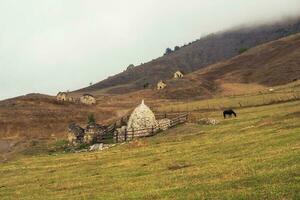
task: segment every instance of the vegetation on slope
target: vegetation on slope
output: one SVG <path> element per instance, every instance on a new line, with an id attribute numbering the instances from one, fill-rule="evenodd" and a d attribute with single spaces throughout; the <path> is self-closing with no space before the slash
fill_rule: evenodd
<path id="1" fill-rule="evenodd" d="M 249 84 L 256 87 L 259 86 L 270 87 L 287 84 L 300 79 L 300 34 L 295 34 L 295 35 L 284 38 L 255 47 L 240 55 L 226 61 L 218 63 L 192 73 L 186 76 L 181 80 L 173 80 L 167 81 L 168 87 L 158 93 L 158 96 L 163 98 L 184 99 L 198 96 L 205 97 L 226 92 L 231 89 L 233 94 L 234 92 L 244 85 Z M 239 87 L 235 88 L 233 87 L 225 89 L 229 84 L 239 84 Z"/>
<path id="2" fill-rule="evenodd" d="M 152 86 L 162 79 L 164 80 L 172 78 L 174 72 L 180 70 L 186 73 L 189 73 L 210 65 L 234 57 L 245 51 L 242 49 L 248 49 L 264 43 L 278 39 L 293 34 L 300 32 L 300 20 L 295 20 L 249 28 L 241 28 L 216 34 L 212 34 L 183 47 L 176 51 L 147 63 L 132 68 L 86 88 L 80 90 L 80 92 L 93 92 L 104 89 L 108 93 L 120 94 L 143 89 L 143 86 L 147 83 L 152 84 Z"/>
<path id="3" fill-rule="evenodd" d="M 281 104 L 241 109 L 237 110 L 238 118 L 223 120 L 220 112 L 198 113 L 199 118 L 203 116 L 221 120 L 221 124 L 212 126 L 189 124 L 169 130 L 152 138 L 142 139 L 101 152 L 29 157 L 1 165 L 0 172 L 0 199 L 59 199 L 182 199 L 298 199 L 300 195 L 300 134 L 300 100 Z"/>

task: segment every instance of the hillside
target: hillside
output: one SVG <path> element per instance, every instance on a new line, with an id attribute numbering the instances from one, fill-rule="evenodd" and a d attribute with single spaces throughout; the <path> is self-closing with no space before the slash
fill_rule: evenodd
<path id="1" fill-rule="evenodd" d="M 105 124 L 123 116 L 137 105 L 142 99 L 146 99 L 149 104 L 154 107 L 173 104 L 179 104 L 178 100 L 183 102 L 189 100 L 214 97 L 217 95 L 234 95 L 267 91 L 268 87 L 280 85 L 285 89 L 284 85 L 300 78 L 300 34 L 296 34 L 282 39 L 264 44 L 251 49 L 244 53 L 238 56 L 186 75 L 183 79 L 167 81 L 168 86 L 163 90 L 158 92 L 150 89 L 138 91 L 120 95 L 97 95 L 97 105 L 92 107 L 69 103 L 59 103 L 55 101 L 54 97 L 44 95 L 32 94 L 0 102 L 0 153 L 9 150 L 8 144 L 18 147 L 20 141 L 43 140 L 56 140 L 54 139 L 65 137 L 68 124 L 73 121 L 85 125 L 87 117 L 90 113 L 94 113 L 98 123 Z M 285 100 L 284 94 L 279 96 L 281 100 Z M 290 89 L 290 84 L 285 87 Z M 294 95 L 292 92 L 287 95 Z M 221 106 L 225 102 L 220 102 Z"/>
<path id="2" fill-rule="evenodd" d="M 179 80 L 171 80 L 167 81 L 168 86 L 157 94 L 159 97 L 181 99 L 199 96 L 205 97 L 220 94 L 224 94 L 229 93 L 234 94 L 239 92 L 243 93 L 248 92 L 245 90 L 254 91 L 257 87 L 257 91 L 261 90 L 265 87 L 270 87 L 287 84 L 300 79 L 300 34 L 296 34 L 291 36 L 274 41 L 255 47 L 240 55 L 226 61 L 220 62 L 203 69 L 201 69 L 190 74 Z"/>
<path id="3" fill-rule="evenodd" d="M 46 154 L 38 156 L 24 157 L 16 161 L 1 164 L 0 173 L 0 199 L 7 199 L 76 199 L 199 199 L 268 199 L 272 200 L 293 199 L 299 199 L 300 195 L 299 169 L 300 163 L 299 155 L 300 151 L 300 101 L 281 104 L 242 109 L 238 109 L 238 118 L 223 120 L 219 112 L 198 112 L 192 113 L 199 118 L 205 116 L 221 120 L 220 124 L 215 126 L 190 123 L 167 131 L 151 138 L 144 138 L 99 152 L 89 152 L 69 154 L 57 153 L 50 155 Z"/>
<path id="4" fill-rule="evenodd" d="M 149 83 L 153 87 L 158 81 L 172 78 L 173 74 L 176 70 L 180 70 L 187 74 L 215 63 L 229 59 L 237 55 L 246 49 L 293 34 L 300 32 L 300 20 L 293 20 L 274 24 L 248 28 L 242 28 L 215 34 L 212 34 L 194 42 L 182 47 L 178 50 L 168 55 L 159 58 L 139 66 L 132 68 L 86 88 L 81 89 L 77 92 L 92 92 L 96 93 L 100 91 L 111 94 L 116 94 L 125 93 L 142 89 L 145 83 Z"/>

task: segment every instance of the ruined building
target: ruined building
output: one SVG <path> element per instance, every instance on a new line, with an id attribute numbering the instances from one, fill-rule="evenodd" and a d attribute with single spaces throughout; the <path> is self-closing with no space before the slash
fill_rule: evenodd
<path id="1" fill-rule="evenodd" d="M 174 79 L 184 78 L 182 77 L 184 76 L 183 73 L 180 71 L 176 71 L 174 74 Z"/>
<path id="2" fill-rule="evenodd" d="M 161 90 L 165 88 L 167 85 L 167 84 L 162 81 L 161 81 L 157 83 L 157 90 Z"/>
<path id="3" fill-rule="evenodd" d="M 56 100 L 59 101 L 68 101 L 68 94 L 65 92 L 59 92 L 56 97 Z"/>
<path id="4" fill-rule="evenodd" d="M 91 105 L 96 104 L 96 100 L 94 96 L 89 94 L 84 94 L 84 95 L 80 97 L 80 103 L 88 105 Z"/>

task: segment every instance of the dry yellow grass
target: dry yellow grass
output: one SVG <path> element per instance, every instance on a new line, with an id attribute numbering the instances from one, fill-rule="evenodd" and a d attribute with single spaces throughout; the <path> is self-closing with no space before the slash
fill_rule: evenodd
<path id="1" fill-rule="evenodd" d="M 4 200 L 9 199 L 124 199 L 242 199 L 299 199 L 300 195 L 300 160 L 299 156 L 300 152 L 300 100 L 281 104 L 241 109 L 237 110 L 239 117 L 223 121 L 220 112 L 207 112 L 206 116 L 221 120 L 221 124 L 214 126 L 189 124 L 169 130 L 152 138 L 142 139 L 128 144 L 120 145 L 102 152 L 88 153 L 42 155 L 24 158 L 0 165 L 0 198 Z M 201 116 L 202 112 L 193 114 Z"/>

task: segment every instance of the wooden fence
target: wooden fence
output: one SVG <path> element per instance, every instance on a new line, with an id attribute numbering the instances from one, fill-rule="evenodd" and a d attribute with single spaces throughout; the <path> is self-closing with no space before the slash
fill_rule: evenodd
<path id="1" fill-rule="evenodd" d="M 125 130 L 120 130 L 122 127 L 117 126 L 117 123 L 108 126 L 106 131 L 104 135 L 102 135 L 101 139 L 101 143 L 116 143 L 128 141 L 135 139 L 133 138 L 144 137 L 148 137 L 153 136 L 162 131 L 166 129 L 172 128 L 176 126 L 187 122 L 188 118 L 188 114 L 186 113 L 177 113 L 167 114 L 163 113 L 165 114 L 159 114 L 156 116 L 159 120 L 164 119 L 170 119 L 163 122 L 164 123 L 161 122 L 156 126 L 147 129 L 131 130 L 123 129 Z M 169 118 L 172 116 L 174 118 Z M 116 130 L 119 129 L 119 131 Z"/>

